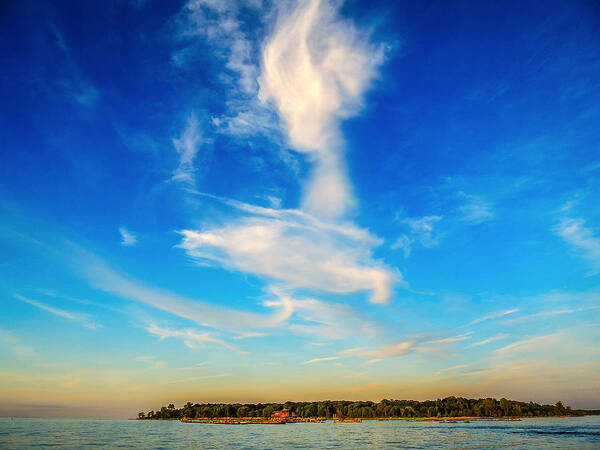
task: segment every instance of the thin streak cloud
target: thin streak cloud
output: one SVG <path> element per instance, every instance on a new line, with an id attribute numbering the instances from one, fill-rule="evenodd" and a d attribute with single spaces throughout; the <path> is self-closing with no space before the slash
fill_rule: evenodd
<path id="1" fill-rule="evenodd" d="M 302 362 L 301 365 L 306 365 L 321 362 L 337 360 L 341 358 L 342 357 L 336 356 L 330 356 L 332 357 L 328 357 L 316 358 Z"/>
<path id="2" fill-rule="evenodd" d="M 145 329 L 150 333 L 159 336 L 160 340 L 163 340 L 167 338 L 177 338 L 183 340 L 184 344 L 190 348 L 196 348 L 200 345 L 215 344 L 222 346 L 230 350 L 243 354 L 249 354 L 249 352 L 241 349 L 227 342 L 212 335 L 212 334 L 191 329 L 177 330 L 160 327 L 155 324 L 151 324 Z"/>
<path id="3" fill-rule="evenodd" d="M 518 307 L 513 309 L 508 310 L 490 314 L 479 318 L 472 321 L 470 324 L 471 325 L 477 324 L 482 322 L 499 318 L 518 312 L 519 311 Z"/>
<path id="4" fill-rule="evenodd" d="M 77 247 L 73 247 L 78 254 L 78 267 L 84 277 L 90 281 L 93 286 L 102 291 L 124 298 L 140 302 L 183 318 L 192 320 L 201 325 L 235 333 L 242 333 L 260 328 L 270 328 L 277 327 L 294 313 L 292 307 L 284 298 L 279 304 L 281 308 L 272 315 L 262 315 L 233 310 L 228 308 L 210 305 L 204 302 L 180 296 L 170 292 L 146 286 L 130 278 L 126 275 L 121 275 L 116 272 L 102 260 Z"/>
<path id="5" fill-rule="evenodd" d="M 137 244 L 137 236 L 122 226 L 122 227 L 119 228 L 119 232 L 121 235 L 122 240 L 121 243 L 124 246 L 132 246 L 136 244 Z"/>
<path id="6" fill-rule="evenodd" d="M 49 312 L 54 315 L 79 323 L 85 327 L 91 329 L 96 329 L 97 325 L 90 321 L 88 314 L 77 313 L 64 310 L 53 307 L 38 301 L 27 298 L 19 294 L 13 294 L 14 298 L 22 302 L 36 307 L 42 310 Z"/>
<path id="7" fill-rule="evenodd" d="M 587 275 L 591 276 L 600 273 L 600 238 L 595 235 L 593 230 L 586 226 L 586 221 L 582 219 L 565 218 L 554 229 L 557 234 L 568 244 L 573 248 L 574 253 L 580 256 L 588 261 L 591 268 Z"/>
<path id="8" fill-rule="evenodd" d="M 500 340 L 504 339 L 510 336 L 509 335 L 509 334 L 504 333 L 500 333 L 494 336 L 474 343 L 470 344 L 470 347 L 472 347 L 484 345 Z"/>
<path id="9" fill-rule="evenodd" d="M 200 123 L 194 113 L 188 117 L 185 129 L 179 138 L 173 138 L 172 143 L 178 155 L 179 163 L 172 176 L 172 181 L 178 181 L 192 185 L 194 184 L 197 171 L 196 162 L 197 156 L 201 146 L 206 143 L 200 129 Z M 207 159 L 205 154 L 203 159 Z"/>

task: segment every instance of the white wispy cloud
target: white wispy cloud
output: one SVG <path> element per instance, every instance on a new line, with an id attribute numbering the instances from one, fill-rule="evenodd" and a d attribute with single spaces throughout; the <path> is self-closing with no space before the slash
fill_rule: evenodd
<path id="1" fill-rule="evenodd" d="M 269 335 L 269 333 L 263 332 L 244 332 L 232 338 L 235 340 L 241 340 L 245 339 L 258 338 L 265 337 Z"/>
<path id="2" fill-rule="evenodd" d="M 474 364 L 461 364 L 441 369 L 435 373 L 439 375 L 446 372 L 451 372 L 467 368 L 472 366 Z"/>
<path id="3" fill-rule="evenodd" d="M 92 85 L 82 81 L 80 81 L 75 85 L 70 82 L 64 82 L 65 88 L 69 89 L 72 96 L 79 104 L 89 107 L 94 106 L 98 101 L 100 96 L 100 92 Z"/>
<path id="4" fill-rule="evenodd" d="M 494 313 L 478 318 L 469 323 L 472 325 L 485 321 L 499 318 L 508 315 L 518 312 L 520 310 L 517 308 L 513 308 L 515 309 L 511 309 Z"/>
<path id="5" fill-rule="evenodd" d="M 384 347 L 373 349 L 355 348 L 343 350 L 339 352 L 340 355 L 349 356 L 354 356 L 366 358 L 370 358 L 375 361 L 402 356 L 414 350 L 416 343 L 415 341 L 406 341 Z"/>
<path id="6" fill-rule="evenodd" d="M 83 298 L 74 297 L 63 293 L 52 290 L 46 289 L 36 289 L 36 291 L 44 295 L 44 296 L 63 299 L 72 302 L 85 305 L 91 305 L 93 304 L 90 300 Z"/>
<path id="7" fill-rule="evenodd" d="M 447 354 L 451 344 L 467 340 L 472 338 L 471 333 L 431 340 L 425 337 L 421 337 L 386 346 L 375 348 L 364 348 L 360 347 L 343 350 L 337 354 L 347 357 L 358 357 L 371 359 L 367 363 L 375 363 L 387 359 L 394 358 L 406 355 L 410 353 L 415 353 L 435 355 Z"/>
<path id="8" fill-rule="evenodd" d="M 476 225 L 492 219 L 495 217 L 495 213 L 492 208 L 492 204 L 481 197 L 460 192 L 459 196 L 465 200 L 465 203 L 458 208 L 461 214 L 461 220 L 472 225 Z"/>
<path id="9" fill-rule="evenodd" d="M 145 329 L 149 332 L 160 337 L 161 340 L 168 338 L 177 338 L 183 340 L 184 344 L 190 348 L 196 348 L 200 345 L 207 344 L 216 344 L 237 352 L 243 354 L 247 354 L 250 353 L 237 347 L 221 339 L 217 338 L 210 333 L 205 332 L 201 332 L 191 329 L 177 330 L 164 328 L 160 327 L 155 324 L 151 324 Z"/>
<path id="10" fill-rule="evenodd" d="M 21 357 L 33 355 L 34 351 L 33 347 L 25 344 L 22 341 L 18 336 L 11 332 L 0 328 L 0 342 L 4 348 L 10 349 L 10 351 L 14 354 Z"/>
<path id="11" fill-rule="evenodd" d="M 280 302 L 290 304 L 294 311 L 294 317 L 299 321 L 287 325 L 288 330 L 299 334 L 303 334 L 309 337 L 334 340 L 344 339 L 353 336 L 371 337 L 377 334 L 377 326 L 369 320 L 364 313 L 359 313 L 347 305 L 330 302 L 325 302 L 312 298 L 297 299 L 273 287 L 271 291 L 279 300 L 265 302 L 265 306 L 276 307 L 281 307 Z"/>
<path id="12" fill-rule="evenodd" d="M 438 339 L 424 342 L 424 344 L 445 344 L 449 343 L 458 342 L 471 339 L 472 338 L 471 333 L 469 333 L 440 339 Z"/>
<path id="13" fill-rule="evenodd" d="M 100 259 L 86 251 L 73 245 L 70 250 L 76 255 L 76 268 L 95 288 L 122 298 L 137 301 L 180 317 L 194 321 L 200 325 L 239 334 L 260 329 L 276 328 L 293 314 L 293 306 L 287 303 L 284 297 L 279 303 L 280 307 L 274 314 L 255 314 L 231 309 L 226 307 L 213 305 L 199 300 L 181 296 L 171 292 L 147 286 L 133 279 L 126 274 L 122 275 L 113 270 L 110 266 Z"/>
<path id="14" fill-rule="evenodd" d="M 564 218 L 553 230 L 568 244 L 573 248 L 574 252 L 589 262 L 591 269 L 588 275 L 595 275 L 600 273 L 600 239 L 596 234 L 596 230 L 586 226 L 586 221 L 582 219 Z"/>
<path id="15" fill-rule="evenodd" d="M 575 308 L 579 305 L 591 306 L 600 304 L 600 290 L 596 288 L 586 291 L 567 291 L 553 290 L 531 298 L 527 302 L 534 302 L 546 305 L 547 304 L 552 304 L 554 305 L 559 304 L 570 305 L 564 308 Z"/>
<path id="16" fill-rule="evenodd" d="M 204 361 L 193 365 L 194 366 L 174 368 L 176 369 L 174 370 L 185 371 L 205 370 L 208 363 L 209 362 Z"/>
<path id="17" fill-rule="evenodd" d="M 282 205 L 282 199 L 276 196 L 271 195 L 267 195 L 269 196 L 266 196 L 266 200 L 270 203 L 268 204 L 273 208 L 280 209 Z"/>
<path id="18" fill-rule="evenodd" d="M 408 228 L 408 233 L 400 236 L 391 246 L 392 249 L 402 249 L 405 257 L 410 256 L 414 244 L 418 244 L 426 248 L 430 248 L 439 245 L 439 233 L 434 232 L 435 224 L 443 219 L 441 216 L 426 216 L 419 218 L 407 218 L 402 220 L 402 224 Z"/>
<path id="19" fill-rule="evenodd" d="M 62 52 L 64 59 L 60 65 L 61 75 L 59 81 L 59 85 L 69 97 L 81 105 L 87 107 L 92 107 L 96 105 L 100 98 L 100 92 L 96 87 L 82 72 L 79 66 L 74 59 L 66 40 L 62 32 L 56 24 L 50 23 L 50 29 L 55 38 L 55 43 L 58 49 Z"/>
<path id="20" fill-rule="evenodd" d="M 251 216 L 241 218 L 221 227 L 202 230 L 182 230 L 183 239 L 179 246 L 201 263 L 212 261 L 229 269 L 261 275 L 277 280 L 286 282 L 289 286 L 310 288 L 327 292 L 348 293 L 364 290 L 373 292 L 370 298 L 373 303 L 386 303 L 391 293 L 392 283 L 402 283 L 401 274 L 392 271 L 383 264 L 372 257 L 372 249 L 383 241 L 366 230 L 347 222 L 332 222 L 319 219 L 301 210 L 291 209 L 285 210 L 261 207 L 188 189 L 190 193 L 222 202 Z"/>
<path id="21" fill-rule="evenodd" d="M 156 360 L 156 358 L 152 356 L 140 356 L 135 358 L 136 363 L 137 362 L 145 363 L 147 364 L 153 368 L 160 369 L 160 368 L 164 368 L 168 365 L 164 361 Z"/>
<path id="22" fill-rule="evenodd" d="M 351 22 L 340 19 L 337 10 L 338 4 L 324 0 L 309 0 L 298 4 L 293 8 L 282 8 L 275 29 L 264 47 L 262 58 L 262 69 L 259 79 L 261 100 L 274 103 L 285 124 L 291 145 L 298 151 L 311 154 L 315 167 L 312 175 L 305 188 L 303 208 L 319 216 L 337 217 L 345 213 L 355 202 L 342 155 L 343 141 L 339 127 L 340 121 L 355 114 L 361 106 L 362 96 L 377 74 L 377 69 L 383 60 L 383 47 L 372 44 L 367 33 L 357 29 Z"/>
<path id="23" fill-rule="evenodd" d="M 499 333 L 499 334 L 483 340 L 470 344 L 470 347 L 477 346 L 479 346 L 491 343 L 500 340 L 504 339 L 510 336 L 508 335 L 510 334 L 503 333 Z"/>
<path id="24" fill-rule="evenodd" d="M 243 24 L 238 17 L 241 9 L 254 9 L 258 6 L 257 2 L 222 0 L 190 0 L 185 5 L 179 17 L 179 33 L 185 38 L 197 36 L 206 40 L 212 47 L 219 58 L 225 60 L 226 68 L 237 75 L 237 82 L 241 90 L 248 93 L 255 93 L 258 87 L 256 79 L 259 71 L 256 61 L 253 43 L 246 36 L 242 28 Z M 185 53 L 174 53 L 172 60 L 175 65 L 185 64 Z M 225 79 L 228 75 L 222 75 Z"/>
<path id="25" fill-rule="evenodd" d="M 200 123 L 193 112 L 187 119 L 186 127 L 179 138 L 173 138 L 172 142 L 177 152 L 179 161 L 178 167 L 174 171 L 171 179 L 175 181 L 179 181 L 190 184 L 194 183 L 197 170 L 195 164 L 201 145 L 206 142 L 200 129 Z"/>
<path id="26" fill-rule="evenodd" d="M 304 227 L 308 229 L 322 229 L 332 233 L 339 234 L 347 238 L 359 241 L 370 246 L 377 246 L 382 244 L 383 240 L 372 234 L 366 229 L 358 227 L 354 223 L 346 221 L 332 221 L 322 220 L 300 209 L 284 209 L 268 208 L 247 203 L 224 197 L 202 192 L 192 189 L 186 188 L 186 192 L 221 202 L 238 210 L 254 215 L 274 218 L 295 224 L 299 227 Z"/>
<path id="27" fill-rule="evenodd" d="M 126 227 L 121 226 L 119 229 L 119 233 L 121 234 L 121 238 L 122 238 L 121 244 L 125 246 L 132 246 L 136 244 L 137 242 L 137 236 L 133 233 L 125 228 Z"/>
<path id="28" fill-rule="evenodd" d="M 518 317 L 512 319 L 511 322 L 518 322 L 539 319 L 562 315 L 573 314 L 580 312 L 590 311 L 600 309 L 600 306 L 591 306 L 587 307 L 580 307 L 560 309 L 551 310 L 525 315 Z"/>
<path id="29" fill-rule="evenodd" d="M 557 343 L 563 333 L 553 333 L 551 334 L 537 336 L 517 341 L 495 350 L 495 353 L 505 355 L 511 354 L 512 355 L 536 350 L 542 348 L 549 349 L 553 343 Z"/>
<path id="30" fill-rule="evenodd" d="M 320 362 L 337 360 L 341 358 L 342 357 L 336 356 L 330 356 L 332 357 L 328 357 L 316 358 L 302 362 L 301 365 L 313 364 L 314 363 Z"/>
<path id="31" fill-rule="evenodd" d="M 593 324 L 583 324 L 573 327 L 559 329 L 552 333 L 540 335 L 524 338 L 497 349 L 494 351 L 494 355 L 499 358 L 526 357 L 533 355 L 539 356 L 548 352 L 552 354 L 561 355 L 562 358 L 575 358 L 585 354 L 589 361 L 592 358 L 597 358 L 600 354 L 598 347 L 596 344 L 600 329 L 594 322 Z"/>
<path id="32" fill-rule="evenodd" d="M 222 114 L 211 118 L 216 132 L 245 137 L 260 134 L 266 135 L 275 140 L 280 134 L 276 116 L 270 108 L 265 107 L 257 98 L 258 88 L 257 78 L 260 72 L 259 62 L 260 44 L 247 35 L 241 15 L 254 14 L 258 20 L 270 18 L 272 14 L 261 1 L 203 0 L 191 0 L 186 3 L 178 17 L 176 25 L 178 36 L 189 44 L 174 53 L 171 58 L 174 65 L 180 68 L 186 68 L 196 53 L 205 51 L 205 46 L 197 46 L 198 41 L 209 44 L 214 59 L 222 63 L 224 72 L 217 78 L 226 89 L 226 111 Z"/>
<path id="33" fill-rule="evenodd" d="M 376 327 L 362 314 L 343 304 L 319 301 L 313 298 L 294 298 L 283 290 L 273 287 L 267 291 L 271 299 L 263 301 L 262 305 L 276 312 L 269 314 L 256 314 L 207 303 L 200 300 L 181 296 L 171 292 L 147 286 L 125 275 L 118 274 L 103 261 L 78 247 L 72 246 L 71 253 L 77 255 L 75 266 L 95 288 L 126 299 L 137 301 L 186 319 L 192 320 L 201 325 L 235 334 L 234 340 L 266 336 L 268 331 L 283 327 L 295 333 L 328 339 L 341 339 L 352 335 L 371 336 L 376 333 Z"/>
<path id="34" fill-rule="evenodd" d="M 260 314 L 237 310 L 223 305 L 212 304 L 196 298 L 185 297 L 169 291 L 146 285 L 125 274 L 119 274 L 100 258 L 71 243 L 68 248 L 68 254 L 74 257 L 72 262 L 73 268 L 89 281 L 94 288 L 122 298 L 138 302 L 195 322 L 200 325 L 233 334 L 230 338 L 236 340 L 263 337 L 281 329 L 302 335 L 330 340 L 341 339 L 351 336 L 373 336 L 377 334 L 377 327 L 363 314 L 342 303 L 325 302 L 312 298 L 295 298 L 282 288 L 271 286 L 266 291 L 266 298 L 261 304 L 274 313 Z"/>
<path id="35" fill-rule="evenodd" d="M 348 293 L 364 290 L 373 292 L 370 298 L 373 303 L 385 303 L 391 295 L 391 285 L 399 275 L 393 273 L 382 264 L 372 258 L 371 247 L 362 241 L 338 233 L 331 228 L 319 227 L 302 222 L 262 217 L 251 217 L 238 220 L 222 227 L 202 230 L 182 230 L 183 241 L 178 245 L 192 257 L 202 262 L 213 261 L 229 269 L 266 276 L 271 279 L 286 282 L 289 286 L 309 288 L 327 292 Z"/>
<path id="36" fill-rule="evenodd" d="M 77 313 L 64 310 L 53 307 L 38 301 L 27 298 L 19 294 L 13 294 L 14 298 L 24 303 L 31 305 L 55 315 L 79 323 L 85 327 L 91 329 L 96 329 L 97 325 L 90 320 L 90 314 Z"/>

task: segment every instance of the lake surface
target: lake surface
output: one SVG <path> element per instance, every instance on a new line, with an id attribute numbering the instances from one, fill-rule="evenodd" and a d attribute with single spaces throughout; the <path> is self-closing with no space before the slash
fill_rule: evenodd
<path id="1" fill-rule="evenodd" d="M 62 447 L 67 448 L 288 448 L 432 448 L 600 448 L 600 416 L 571 418 L 546 418 L 524 419 L 519 422 L 495 422 L 443 423 L 411 421 L 365 421 L 361 423 L 335 424 L 331 422 L 276 425 L 239 425 L 187 424 L 176 421 L 137 421 L 122 419 L 64 419 L 0 418 L 0 448 Z"/>

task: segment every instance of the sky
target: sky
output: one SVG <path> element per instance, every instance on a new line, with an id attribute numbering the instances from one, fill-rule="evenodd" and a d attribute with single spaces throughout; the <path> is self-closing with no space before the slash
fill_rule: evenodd
<path id="1" fill-rule="evenodd" d="M 424 400 L 449 396 L 496 397 L 600 409 L 600 6 L 594 1 L 447 2 L 202 0 L 92 1 L 6 1 L 0 8 L 0 415 L 126 417 L 171 403 L 411 399 Z"/>

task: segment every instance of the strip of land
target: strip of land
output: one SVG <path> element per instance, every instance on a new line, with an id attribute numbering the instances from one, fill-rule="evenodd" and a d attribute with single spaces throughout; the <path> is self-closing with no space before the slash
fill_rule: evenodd
<path id="1" fill-rule="evenodd" d="M 522 418 L 510 417 L 499 418 L 495 417 L 472 417 L 412 418 L 396 418 L 392 417 L 382 418 L 340 418 L 336 417 L 332 418 L 320 417 L 309 418 L 289 417 L 272 417 L 267 418 L 265 417 L 247 417 L 239 418 L 235 417 L 217 418 L 189 418 L 185 417 L 180 419 L 183 423 L 220 424 L 275 424 L 298 423 L 324 423 L 328 421 L 333 421 L 333 423 L 360 423 L 364 420 L 377 421 L 419 421 L 445 423 L 469 423 L 473 421 L 520 421 Z M 178 420 L 176 419 L 148 419 L 151 420 Z"/>
<path id="2" fill-rule="evenodd" d="M 320 423 L 329 420 L 340 423 L 368 420 L 417 420 L 447 422 L 469 422 L 475 420 L 519 420 L 523 417 L 561 417 L 586 415 L 592 412 L 564 406 L 560 401 L 553 405 L 542 405 L 532 402 L 521 402 L 503 398 L 499 400 L 491 398 L 477 399 L 470 399 L 458 397 L 449 397 L 442 399 L 424 401 L 406 400 L 383 400 L 379 402 L 361 401 L 356 402 L 350 401 L 292 402 L 279 403 L 237 404 L 187 403 L 179 409 L 170 404 L 155 411 L 138 413 L 138 419 L 149 420 L 169 420 L 178 419 L 188 423 L 252 424 L 256 423 L 271 424 L 306 422 Z"/>

